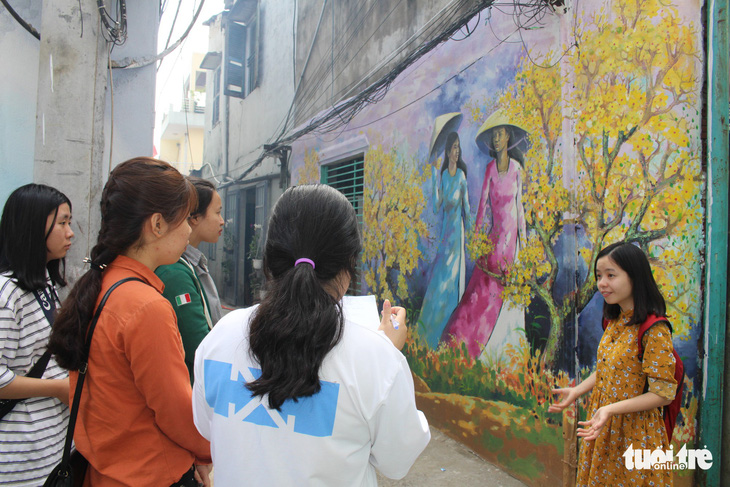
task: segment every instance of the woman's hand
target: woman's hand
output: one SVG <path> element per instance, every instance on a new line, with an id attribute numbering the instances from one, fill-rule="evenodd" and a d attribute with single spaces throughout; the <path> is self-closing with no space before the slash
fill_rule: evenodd
<path id="1" fill-rule="evenodd" d="M 406 315 L 405 309 L 401 307 L 392 307 L 389 300 L 385 300 L 381 314 L 381 323 L 378 329 L 383 331 L 397 349 L 401 350 L 405 344 L 407 336 Z"/>
<path id="2" fill-rule="evenodd" d="M 554 394 L 559 394 L 562 398 L 562 402 L 554 403 L 549 406 L 548 411 L 550 413 L 560 412 L 567 407 L 571 405 L 580 397 L 580 393 L 574 388 L 558 388 L 551 391 Z"/>
<path id="3" fill-rule="evenodd" d="M 195 465 L 195 471 L 194 476 L 199 485 L 203 485 L 205 487 L 212 487 L 212 483 L 210 479 L 210 474 L 214 465 Z"/>
<path id="4" fill-rule="evenodd" d="M 609 407 L 602 407 L 598 409 L 590 420 L 578 423 L 581 427 L 577 429 L 577 436 L 589 441 L 593 440 L 597 438 L 602 428 L 613 415 Z"/>

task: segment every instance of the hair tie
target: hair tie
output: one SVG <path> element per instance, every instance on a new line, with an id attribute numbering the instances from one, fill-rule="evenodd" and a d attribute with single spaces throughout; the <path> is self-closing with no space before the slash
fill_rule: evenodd
<path id="1" fill-rule="evenodd" d="M 88 257 L 84 257 L 82 262 L 89 264 L 91 269 L 96 270 L 101 272 L 105 270 L 107 266 L 106 264 L 99 264 L 94 262 Z"/>
<path id="2" fill-rule="evenodd" d="M 294 265 L 295 267 L 301 263 L 307 263 L 311 265 L 314 270 L 315 268 L 315 264 L 311 259 L 305 258 L 300 258 L 296 260 Z"/>

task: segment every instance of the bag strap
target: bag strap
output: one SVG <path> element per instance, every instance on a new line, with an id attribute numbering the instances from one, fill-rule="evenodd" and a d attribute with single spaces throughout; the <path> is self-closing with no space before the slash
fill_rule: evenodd
<path id="1" fill-rule="evenodd" d="M 56 302 L 58 298 L 54 288 L 52 285 L 38 290 L 33 290 L 32 293 L 37 301 L 49 324 L 52 326 L 55 320 Z M 51 288 L 52 292 L 47 291 Z"/>
<path id="2" fill-rule="evenodd" d="M 643 337 L 646 331 L 656 324 L 662 322 L 666 323 L 670 330 L 670 334 L 672 332 L 672 328 L 667 318 L 663 316 L 658 316 L 651 314 L 653 315 L 648 315 L 646 321 L 641 324 L 638 331 L 637 335 L 638 347 L 638 354 L 640 361 L 643 361 Z"/>
<path id="3" fill-rule="evenodd" d="M 78 413 L 80 399 L 83 386 L 88 368 L 88 361 L 91 342 L 94 330 L 102 310 L 111 293 L 120 285 L 126 282 L 133 281 L 145 282 L 140 279 L 135 277 L 128 277 L 120 280 L 113 284 L 105 294 L 95 312 L 89 326 L 84 349 L 84 361 L 80 369 L 74 394 L 67 433 L 63 451 L 62 461 L 65 462 L 69 461 L 75 426 Z"/>

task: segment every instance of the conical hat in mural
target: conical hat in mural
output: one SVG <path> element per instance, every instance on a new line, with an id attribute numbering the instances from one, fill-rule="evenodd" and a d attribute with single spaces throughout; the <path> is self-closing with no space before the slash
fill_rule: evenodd
<path id="1" fill-rule="evenodd" d="M 478 147 L 483 153 L 489 155 L 490 150 L 493 149 L 492 136 L 493 129 L 503 126 L 508 126 L 511 128 L 514 140 L 510 140 L 509 149 L 518 148 L 523 154 L 530 148 L 529 134 L 525 129 L 514 123 L 510 122 L 501 109 L 490 115 L 481 127 L 478 132 L 475 140 Z"/>
<path id="2" fill-rule="evenodd" d="M 443 152 L 448 134 L 457 131 L 464 116 L 459 112 L 454 112 L 441 115 L 436 118 L 434 124 L 429 153 L 429 162 L 436 154 L 436 157 Z"/>

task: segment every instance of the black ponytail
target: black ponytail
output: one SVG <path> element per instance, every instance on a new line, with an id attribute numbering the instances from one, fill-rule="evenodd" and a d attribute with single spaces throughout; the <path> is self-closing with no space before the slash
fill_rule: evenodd
<path id="1" fill-rule="evenodd" d="M 148 217 L 155 213 L 160 213 L 166 221 L 174 226 L 183 221 L 197 205 L 196 191 L 191 183 L 169 164 L 152 158 L 138 157 L 122 163 L 112 171 L 102 193 L 101 202 L 101 225 L 96 244 L 90 252 L 91 268 L 77 282 L 64 302 L 60 312 L 54 323 L 48 346 L 60 366 L 69 370 L 79 370 L 85 359 L 83 353 L 87 328 L 91 320 L 102 285 L 102 268 L 112 263 L 116 258 L 134 245 L 139 245 L 143 224 Z"/>
<path id="2" fill-rule="evenodd" d="M 262 368 L 262 376 L 247 385 L 254 396 L 268 395 L 269 407 L 279 409 L 286 400 L 310 396 L 320 391 L 319 370 L 327 354 L 341 339 L 344 327 L 341 305 L 333 295 L 338 295 L 343 273 L 353 279 L 355 275 L 355 266 L 361 247 L 357 217 L 351 204 L 340 192 L 326 185 L 306 185 L 289 188 L 278 201 L 271 216 L 264 254 L 264 267 L 267 277 L 267 293 L 252 319 L 249 334 L 250 353 Z M 312 259 L 314 266 L 304 262 L 294 265 L 299 258 Z"/>

